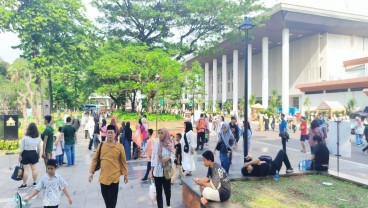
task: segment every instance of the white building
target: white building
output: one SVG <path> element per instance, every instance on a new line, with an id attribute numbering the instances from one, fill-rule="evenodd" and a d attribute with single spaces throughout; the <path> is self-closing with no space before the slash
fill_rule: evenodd
<path id="1" fill-rule="evenodd" d="M 249 98 L 253 93 L 267 108 L 271 91 L 275 89 L 282 100 L 282 113 L 289 113 L 289 107 L 298 107 L 303 113 L 303 102 L 308 97 L 311 102 L 311 109 L 315 108 L 323 101 L 337 101 L 344 105 L 352 98 L 357 99 L 357 105 L 362 109 L 368 105 L 368 97 L 364 94 L 363 89 L 368 87 L 368 2 L 354 0 L 350 1 L 344 0 L 302 1 L 294 0 L 287 3 L 280 3 L 274 6 L 270 13 L 270 19 L 264 26 L 253 29 L 253 36 L 247 48 L 249 56 L 248 69 L 248 92 Z M 222 48 L 222 53 L 215 56 L 198 56 L 187 60 L 187 65 L 199 60 L 205 70 L 206 109 L 209 101 L 223 104 L 227 100 L 233 100 L 233 110 L 238 111 L 238 100 L 244 96 L 244 57 L 245 48 L 244 43 L 231 40 L 227 40 L 214 47 Z"/>

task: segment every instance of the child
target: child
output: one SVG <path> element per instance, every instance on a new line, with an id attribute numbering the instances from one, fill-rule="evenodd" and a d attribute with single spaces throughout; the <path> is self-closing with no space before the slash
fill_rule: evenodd
<path id="1" fill-rule="evenodd" d="M 58 133 L 55 135 L 56 139 L 55 143 L 56 151 L 56 158 L 57 164 L 60 168 L 63 164 L 64 152 L 64 136 L 60 137 L 62 130 L 63 127 L 61 125 L 58 129 Z"/>
<path id="2" fill-rule="evenodd" d="M 174 143 L 176 143 L 174 147 L 175 149 L 175 158 L 174 163 L 176 167 L 176 170 L 174 175 L 172 178 L 171 183 L 173 184 L 177 182 L 178 175 L 180 175 L 181 178 L 183 178 L 185 177 L 182 169 L 182 149 L 180 141 L 182 137 L 183 136 L 179 133 L 177 133 L 175 138 L 176 142 Z M 181 181 L 180 184 L 181 186 Z"/>
<path id="3" fill-rule="evenodd" d="M 147 168 L 145 176 L 141 179 L 141 182 L 146 182 L 148 178 L 148 175 L 151 169 L 151 159 L 152 155 L 154 138 L 152 137 L 153 133 L 153 129 L 148 129 L 148 134 L 149 136 L 146 147 L 147 161 Z"/>
<path id="4" fill-rule="evenodd" d="M 41 190 L 41 189 L 45 189 L 44 194 L 43 202 L 44 208 L 58 208 L 60 201 L 61 192 L 63 192 L 68 199 L 68 201 L 70 205 L 72 204 L 72 200 L 66 188 L 67 185 L 64 179 L 59 175 L 54 172 L 56 172 L 57 162 L 55 159 L 49 159 L 47 162 L 47 173 L 42 176 L 42 177 L 37 184 L 33 193 L 24 200 L 24 201 L 28 203 L 30 199 L 31 199 L 38 194 Z"/>

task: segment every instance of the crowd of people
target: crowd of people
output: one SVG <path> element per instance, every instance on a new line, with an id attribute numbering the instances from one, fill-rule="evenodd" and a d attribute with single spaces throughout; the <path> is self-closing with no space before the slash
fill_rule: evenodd
<path id="1" fill-rule="evenodd" d="M 60 185 L 58 193 L 64 192 L 70 204 L 72 201 L 66 189 L 66 183 L 62 177 L 55 173 L 55 168 L 63 166 L 67 167 L 75 165 L 75 145 L 77 141 L 76 133 L 81 126 L 84 131 L 85 139 L 89 139 L 88 149 L 95 151 L 90 168 L 89 182 L 91 182 L 96 171 L 101 170 L 99 181 L 103 198 L 107 207 L 116 207 L 120 176 L 124 175 L 124 182 L 128 184 L 128 171 L 127 160 L 147 158 L 147 170 L 141 181 L 146 182 L 150 179 L 154 182 L 156 189 L 156 202 L 158 207 L 164 207 L 163 192 L 166 197 L 166 206 L 170 208 L 171 190 L 171 185 L 177 183 L 178 179 L 193 175 L 196 168 L 195 160 L 197 152 L 203 151 L 205 144 L 209 141 L 210 135 L 217 140 L 216 147 L 213 151 L 207 150 L 202 153 L 204 167 L 208 167 L 208 172 L 205 178 L 197 178 L 193 180 L 201 187 L 202 195 L 201 201 L 204 205 L 209 201 L 225 201 L 229 199 L 231 194 L 231 188 L 228 176 L 232 162 L 233 152 L 242 136 L 246 136 L 249 149 L 252 132 L 248 121 L 247 128 L 238 123 L 235 116 L 231 117 L 231 122 L 226 122 L 223 116 L 201 114 L 194 132 L 193 125 L 189 120 L 184 122 L 183 133 L 170 134 L 167 128 L 160 128 L 157 133 L 158 138 L 153 138 L 154 131 L 150 129 L 146 116 L 141 114 L 133 132 L 130 121 L 123 121 L 119 128 L 116 118 L 112 118 L 108 126 L 105 114 L 84 112 L 81 123 L 77 117 L 66 116 L 64 126 L 59 127 L 57 132 L 54 136 L 51 116 L 44 116 L 45 130 L 39 135 L 37 126 L 33 123 L 29 124 L 25 135 L 21 142 L 19 160 L 24 166 L 23 184 L 18 188 L 26 188 L 30 168 L 32 172 L 33 185 L 36 186 L 36 191 L 26 199 L 28 201 L 43 189 L 48 190 L 54 182 Z M 313 169 L 320 171 L 327 171 L 329 162 L 329 151 L 326 145 L 327 134 L 326 123 L 321 115 L 312 121 L 308 129 L 305 117 L 301 117 L 300 131 L 301 135 L 300 139 L 302 147 L 301 152 L 306 153 L 305 141 L 308 141 L 311 152 L 310 158 L 313 162 Z M 241 173 L 245 176 L 260 176 L 273 175 L 279 172 L 284 163 L 286 167 L 286 173 L 294 172 L 285 149 L 288 138 L 288 125 L 282 113 L 279 127 L 279 134 L 282 144 L 282 150 L 279 151 L 274 160 L 266 160 L 261 157 L 253 159 L 250 155 L 246 157 L 246 162 L 241 169 Z M 368 128 L 361 124 L 361 120 L 356 118 L 356 142 L 359 146 L 364 134 L 367 140 Z M 44 159 L 47 174 L 37 181 L 38 175 L 36 165 L 41 157 Z M 57 206 L 60 200 L 50 199 L 46 197 L 44 201 L 45 206 Z M 216 163 L 214 158 L 218 150 L 220 164 Z M 363 149 L 363 153 L 368 150 L 368 146 Z M 63 161 L 66 154 L 66 162 Z M 55 150 L 56 155 L 52 155 Z"/>

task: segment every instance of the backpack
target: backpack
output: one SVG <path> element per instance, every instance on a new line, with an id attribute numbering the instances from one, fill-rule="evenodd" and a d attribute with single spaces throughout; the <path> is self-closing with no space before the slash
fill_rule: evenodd
<path id="1" fill-rule="evenodd" d="M 259 158 L 259 160 L 264 161 L 268 163 L 271 163 L 273 160 L 271 156 L 265 155 L 261 155 Z"/>
<path id="2" fill-rule="evenodd" d="M 200 130 L 205 130 L 205 125 L 206 123 L 204 119 L 202 118 L 200 119 L 199 119 L 197 127 L 197 131 Z"/>

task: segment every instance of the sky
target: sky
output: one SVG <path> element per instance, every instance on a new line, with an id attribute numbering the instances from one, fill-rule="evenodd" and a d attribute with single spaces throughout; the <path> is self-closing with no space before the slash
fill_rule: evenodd
<path id="1" fill-rule="evenodd" d="M 310 7 L 327 8 L 330 10 L 333 10 L 341 12 L 346 12 L 364 15 L 368 15 L 368 1 L 364 0 L 307 0 L 309 1 L 301 0 L 261 0 L 265 5 L 267 7 L 271 7 L 276 4 L 281 2 L 284 3 L 303 5 Z M 21 54 L 21 50 L 12 49 L 11 46 L 17 46 L 20 42 L 16 34 L 8 32 L 0 33 L 0 58 L 10 63 L 12 63 Z M 90 5 L 91 0 L 82 0 L 86 7 L 86 16 L 90 19 L 94 21 L 98 14 L 98 10 Z"/>

